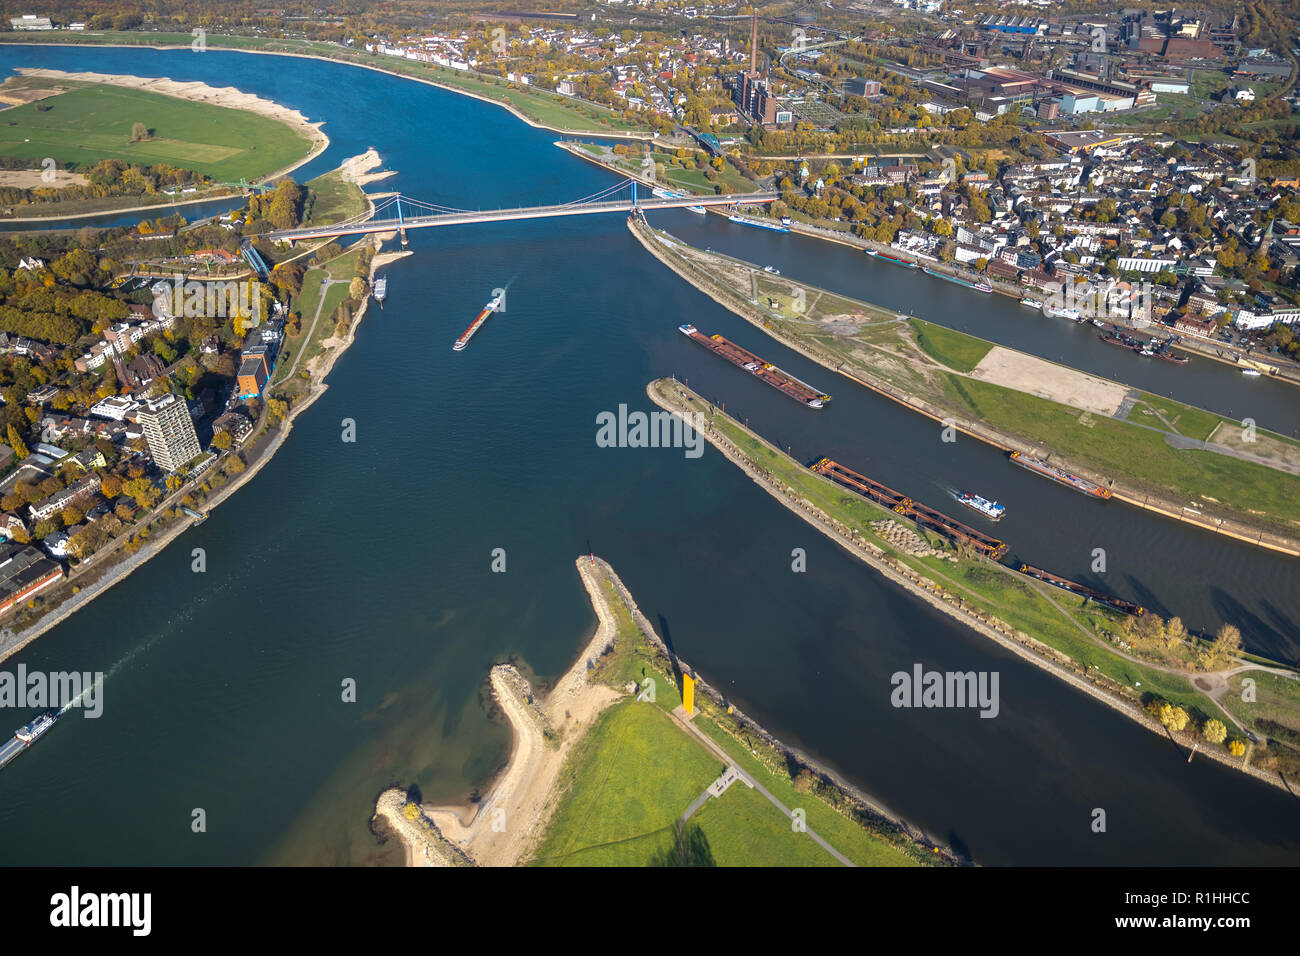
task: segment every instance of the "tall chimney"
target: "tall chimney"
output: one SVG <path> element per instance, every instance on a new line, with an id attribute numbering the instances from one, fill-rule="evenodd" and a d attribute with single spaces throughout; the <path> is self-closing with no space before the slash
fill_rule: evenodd
<path id="1" fill-rule="evenodd" d="M 757 18 L 756 7 L 753 7 L 751 42 L 751 63 L 750 70 L 751 74 L 757 74 Z"/>

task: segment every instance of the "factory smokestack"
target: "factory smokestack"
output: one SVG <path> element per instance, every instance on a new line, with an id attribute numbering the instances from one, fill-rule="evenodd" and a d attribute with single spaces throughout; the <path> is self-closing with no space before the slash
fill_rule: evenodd
<path id="1" fill-rule="evenodd" d="M 755 6 L 752 16 L 751 45 L 751 63 L 750 70 L 751 74 L 757 74 L 757 15 Z"/>

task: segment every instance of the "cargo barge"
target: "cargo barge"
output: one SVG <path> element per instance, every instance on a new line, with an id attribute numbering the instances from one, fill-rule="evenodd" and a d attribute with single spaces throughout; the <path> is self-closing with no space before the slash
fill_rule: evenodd
<path id="1" fill-rule="evenodd" d="M 826 394 L 765 361 L 754 354 L 719 335 L 707 336 L 690 324 L 684 324 L 678 328 L 684 335 L 735 365 L 752 374 L 791 397 L 812 408 L 821 408 L 832 399 Z"/>
<path id="2" fill-rule="evenodd" d="M 902 266 L 906 268 L 915 269 L 919 268 L 918 263 L 898 256 L 870 249 L 865 249 L 867 254 L 876 258 Z"/>
<path id="3" fill-rule="evenodd" d="M 1144 608 L 1134 603 L 1095 590 L 1038 568 L 1022 563 L 1019 568 L 1020 572 L 1054 586 L 1084 597 L 1088 600 L 1134 616 L 1141 616 L 1144 612 Z"/>
<path id="4" fill-rule="evenodd" d="M 463 350 L 471 339 L 485 322 L 489 316 L 500 308 L 502 296 L 498 294 L 492 298 L 478 315 L 474 321 L 462 334 L 452 346 L 455 351 Z"/>
<path id="5" fill-rule="evenodd" d="M 1108 499 L 1113 495 L 1110 490 L 1088 480 L 1051 465 L 1044 461 L 1017 451 L 1010 454 L 1011 461 L 1029 470 L 1063 484 L 1089 496 L 1101 499 Z"/>
<path id="6" fill-rule="evenodd" d="M 790 230 L 788 224 L 783 221 L 779 222 L 766 221 L 742 216 L 737 214 L 733 214 L 728 216 L 729 221 L 737 223 L 784 233 L 788 233 Z"/>
<path id="7" fill-rule="evenodd" d="M 387 278 L 382 276 L 376 279 L 373 289 L 373 298 L 380 304 L 381 310 L 383 307 L 383 303 L 386 298 L 387 284 Z"/>
<path id="8" fill-rule="evenodd" d="M 992 293 L 992 286 L 986 282 L 972 282 L 957 276 L 953 276 L 933 270 L 928 267 L 921 267 L 922 271 L 926 274 L 967 288 L 986 293 Z"/>
<path id="9" fill-rule="evenodd" d="M 994 560 L 1000 560 L 1008 550 L 1007 544 L 874 481 L 828 458 L 823 458 L 811 467 L 813 471 L 830 479 L 875 503 L 911 519 L 920 527 L 927 527 L 939 533 L 957 545 L 965 545 Z"/>
<path id="10" fill-rule="evenodd" d="M 29 747 L 37 739 L 49 730 L 60 717 L 60 710 L 50 709 L 43 712 L 16 731 L 12 739 L 0 747 L 0 768 L 5 766 Z"/>

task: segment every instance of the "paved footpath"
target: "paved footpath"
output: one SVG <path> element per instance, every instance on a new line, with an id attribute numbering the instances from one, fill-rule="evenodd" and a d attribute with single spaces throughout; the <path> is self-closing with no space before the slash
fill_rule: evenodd
<path id="1" fill-rule="evenodd" d="M 679 717 L 674 711 L 671 716 L 681 726 L 694 735 L 712 752 L 729 766 L 734 766 L 732 759 L 719 745 L 690 722 Z M 762 794 L 788 818 L 793 819 L 793 812 L 786 807 L 769 791 L 737 766 L 736 772 L 740 780 Z M 812 829 L 805 826 L 805 832 L 810 837 L 844 866 L 855 867 L 854 863 L 833 847 Z M 707 790 L 687 812 L 687 816 L 694 812 L 709 794 Z"/>

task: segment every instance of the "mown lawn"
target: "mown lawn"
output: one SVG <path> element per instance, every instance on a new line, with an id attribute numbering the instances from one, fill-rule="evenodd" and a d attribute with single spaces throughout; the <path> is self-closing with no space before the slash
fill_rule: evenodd
<path id="1" fill-rule="evenodd" d="M 311 141 L 284 124 L 249 112 L 103 84 L 77 84 L 71 90 L 36 102 L 7 109 L 0 127 L 0 156 L 35 161 L 52 156 L 61 167 L 83 167 L 106 158 L 153 165 L 164 164 L 189 169 L 219 181 L 251 180 L 283 168 L 307 156 Z M 133 125 L 139 121 L 150 131 L 149 138 L 132 143 Z"/>
<path id="2" fill-rule="evenodd" d="M 981 381 L 952 375 L 948 381 L 948 397 L 974 416 L 1029 441 L 1038 442 L 1116 478 L 1132 480 L 1157 492 L 1194 501 L 1203 496 L 1212 498 L 1294 535 L 1300 525 L 1300 477 L 1212 451 L 1172 448 L 1161 433 L 1116 419 L 1092 416 L 1087 426 L 1080 422 L 1078 410 L 1051 401 Z M 1196 428 L 1209 422 L 1207 416 Z"/>
<path id="3" fill-rule="evenodd" d="M 918 345 L 931 357 L 956 371 L 967 373 L 972 371 L 993 347 L 992 343 L 914 318 L 909 318 L 908 322 L 915 332 Z"/>
<path id="4" fill-rule="evenodd" d="M 565 770 L 569 788 L 533 861 L 548 865 L 625 866 L 651 866 L 676 849 L 676 820 L 724 769 L 722 763 L 680 729 L 659 706 L 630 698 L 611 707 L 587 733 Z"/>

